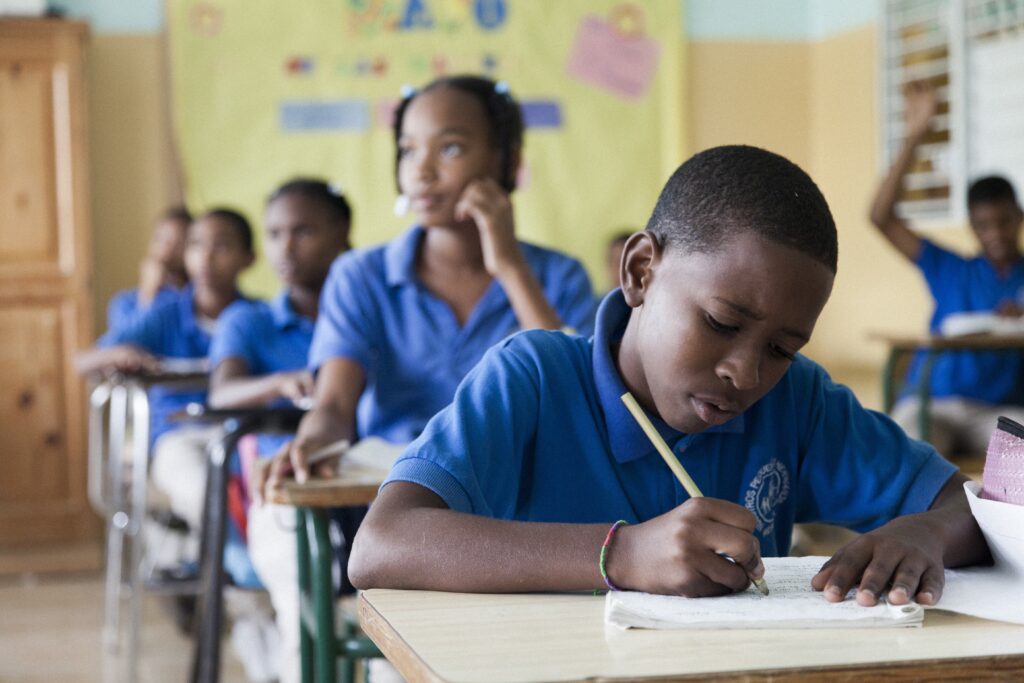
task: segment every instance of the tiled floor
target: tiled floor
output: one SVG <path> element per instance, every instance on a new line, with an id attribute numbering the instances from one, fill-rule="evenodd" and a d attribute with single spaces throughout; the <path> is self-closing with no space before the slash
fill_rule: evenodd
<path id="1" fill-rule="evenodd" d="M 0 581 L 0 683 L 80 683 L 129 681 L 117 667 L 125 662 L 104 654 L 101 642 L 101 629 L 103 618 L 103 585 L 100 573 L 39 578 L 29 575 Z M 152 596 L 147 596 L 144 611 L 144 626 L 140 635 L 141 649 L 138 683 L 181 683 L 188 680 L 191 661 L 191 642 L 179 634 Z M 230 644 L 226 638 L 222 643 L 222 682 L 227 683 L 243 683 L 246 677 L 232 652 Z"/>

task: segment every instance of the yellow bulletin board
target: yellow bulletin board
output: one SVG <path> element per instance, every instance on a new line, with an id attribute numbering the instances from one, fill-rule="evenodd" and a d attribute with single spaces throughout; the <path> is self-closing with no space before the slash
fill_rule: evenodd
<path id="1" fill-rule="evenodd" d="M 323 177 L 341 186 L 354 207 L 354 244 L 368 246 L 399 234 L 412 220 L 392 215 L 395 194 L 391 113 L 404 84 L 420 86 L 442 74 L 477 73 L 505 81 L 523 106 L 527 127 L 523 167 L 515 200 L 517 231 L 522 239 L 564 250 L 585 261 L 597 288 L 603 288 L 601 265 L 607 237 L 624 226 L 643 226 L 668 174 L 684 159 L 686 134 L 682 20 L 679 0 L 307 0 L 285 3 L 264 0 L 181 0 L 167 3 L 176 125 L 190 208 L 196 211 L 223 204 L 243 210 L 260 233 L 264 198 L 280 183 L 295 175 Z M 271 295 L 279 286 L 265 261 L 247 273 L 243 286 L 253 294 Z"/>

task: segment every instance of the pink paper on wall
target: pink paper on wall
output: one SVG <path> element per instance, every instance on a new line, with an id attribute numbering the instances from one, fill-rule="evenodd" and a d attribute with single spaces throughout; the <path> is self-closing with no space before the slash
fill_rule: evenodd
<path id="1" fill-rule="evenodd" d="M 658 42 L 644 35 L 625 34 L 617 29 L 615 25 L 595 15 L 587 15 L 579 24 L 566 67 L 567 73 L 571 76 L 628 100 L 639 101 L 645 96 L 653 82 L 659 59 L 660 49 Z"/>

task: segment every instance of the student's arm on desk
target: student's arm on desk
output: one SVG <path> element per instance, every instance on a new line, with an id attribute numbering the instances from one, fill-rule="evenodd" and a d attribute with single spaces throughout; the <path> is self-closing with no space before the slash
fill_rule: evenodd
<path id="1" fill-rule="evenodd" d="M 918 146 L 923 142 L 928 133 L 930 122 L 937 109 L 938 103 L 936 92 L 932 86 L 919 82 L 909 84 L 906 94 L 906 138 L 886 177 L 878 190 L 870 210 L 870 220 L 893 246 L 909 260 L 915 263 L 922 249 L 922 241 L 894 211 L 902 189 L 904 178 L 911 166 Z"/>
<path id="2" fill-rule="evenodd" d="M 119 371 L 124 372 L 148 372 L 155 373 L 160 371 L 160 362 L 158 358 L 141 348 L 131 344 L 121 344 L 116 346 L 106 347 L 96 347 L 78 352 L 75 357 L 74 362 L 76 370 L 79 374 L 85 375 L 97 372 Z"/>
<path id="3" fill-rule="evenodd" d="M 244 359 L 239 357 L 228 357 L 218 363 L 211 377 L 208 401 L 211 407 L 216 409 L 243 408 L 264 406 L 279 398 L 283 398 L 296 401 L 311 395 L 314 390 L 314 380 L 311 373 L 306 369 L 254 376 L 250 374 L 248 365 Z"/>
<path id="4" fill-rule="evenodd" d="M 356 406 L 365 386 L 365 371 L 359 363 L 345 358 L 334 358 L 324 363 L 319 369 L 314 396 L 314 407 L 303 417 L 294 440 L 287 444 L 270 460 L 265 461 L 254 474 L 254 491 L 268 493 L 270 489 L 281 487 L 285 478 L 294 474 L 297 481 L 304 482 L 310 474 L 305 461 L 314 451 L 343 439 L 354 441 Z M 316 467 L 315 473 L 319 476 L 334 476 L 333 462 L 325 462 Z"/>
<path id="5" fill-rule="evenodd" d="M 378 587 L 470 592 L 527 592 L 587 590 L 606 587 L 599 571 L 599 554 L 609 524 L 561 524 L 507 521 L 453 511 L 433 492 L 413 482 L 396 481 L 385 486 L 372 506 L 356 538 L 348 570 L 353 584 L 362 589 Z M 606 565 L 608 575 L 619 588 L 695 597 L 726 594 L 745 589 L 751 583 L 748 574 L 763 575 L 758 542 L 752 534 L 756 521 L 750 512 L 736 504 L 710 498 L 697 498 L 645 523 L 618 528 L 611 544 Z M 723 558 L 722 553 L 736 559 L 736 564 Z"/>
<path id="6" fill-rule="evenodd" d="M 888 585 L 892 585 L 887 597 L 892 604 L 904 604 L 913 599 L 922 604 L 933 605 L 941 598 L 944 582 L 944 568 L 991 562 L 988 547 L 972 514 L 963 487 L 966 477 L 958 472 L 944 486 L 927 512 L 899 517 L 871 532 L 862 535 L 839 550 L 822 568 L 811 582 L 816 590 L 824 590 L 826 599 L 840 602 L 851 588 L 858 587 L 856 599 L 860 604 L 872 606 Z"/>

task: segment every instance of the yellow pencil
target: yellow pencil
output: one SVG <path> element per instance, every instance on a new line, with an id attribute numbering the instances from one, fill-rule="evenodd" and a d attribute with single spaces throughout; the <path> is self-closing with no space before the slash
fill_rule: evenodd
<path id="1" fill-rule="evenodd" d="M 691 498 L 703 497 L 702 492 L 672 452 L 631 393 L 627 391 L 622 395 L 621 399 L 668 466 Z M 759 592 L 764 595 L 769 595 L 769 590 L 764 578 L 755 579 L 751 577 L 752 581 Z"/>

